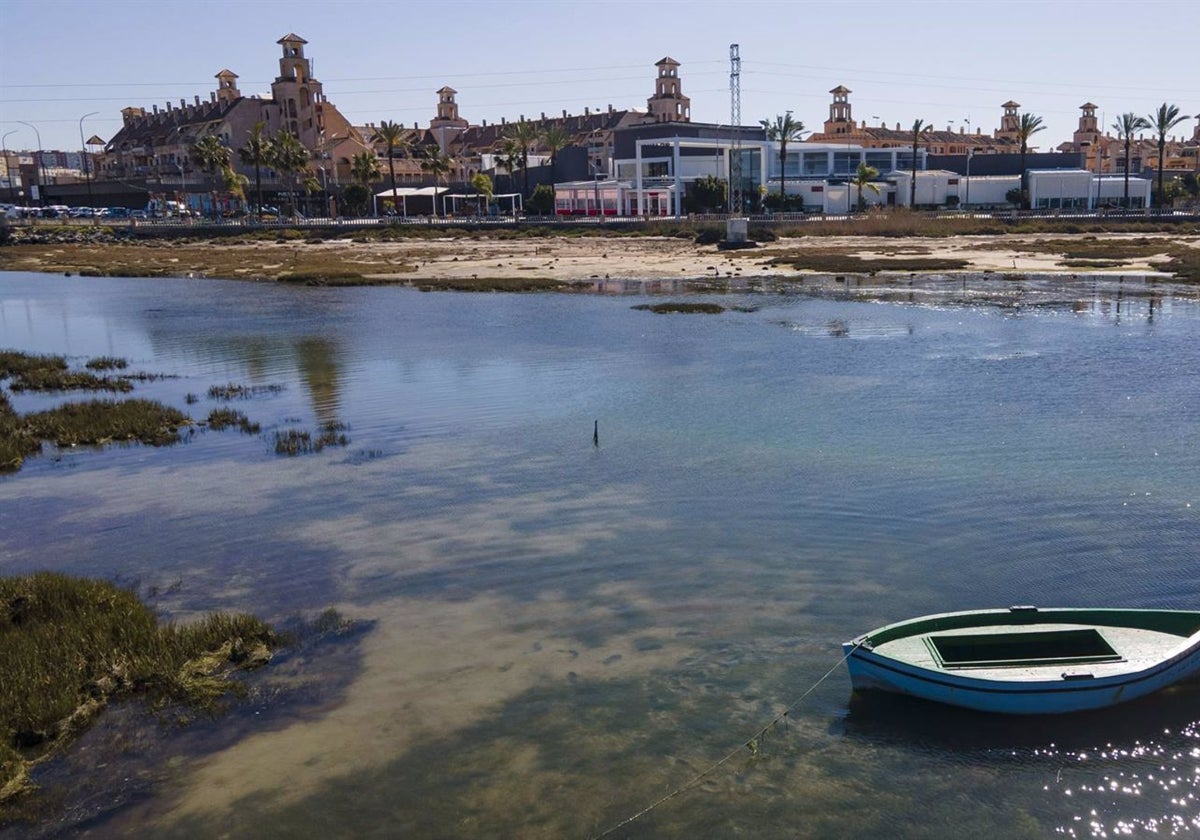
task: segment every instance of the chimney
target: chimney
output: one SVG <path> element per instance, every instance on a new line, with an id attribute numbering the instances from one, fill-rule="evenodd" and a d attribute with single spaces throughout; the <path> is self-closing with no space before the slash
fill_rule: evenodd
<path id="1" fill-rule="evenodd" d="M 899 131 L 901 130 L 901 126 L 899 122 L 897 122 L 896 125 L 895 130 Z"/>
<path id="2" fill-rule="evenodd" d="M 210 102 L 215 104 L 216 100 L 216 92 L 214 91 L 215 92 L 210 92 Z"/>
<path id="3" fill-rule="evenodd" d="M 584 116 L 590 116 L 590 108 L 586 106 L 585 107 L 584 112 Z"/>
<path id="4" fill-rule="evenodd" d="M 506 125 L 506 118 L 504 117 L 502 117 L 501 121 L 501 125 Z"/>
<path id="5" fill-rule="evenodd" d="M 195 105 L 199 106 L 201 103 L 199 95 L 195 95 L 194 99 Z"/>
<path id="6" fill-rule="evenodd" d="M 544 121 L 546 120 L 546 115 L 544 111 L 542 112 L 541 113 L 541 120 Z"/>
<path id="7" fill-rule="evenodd" d="M 158 107 L 156 103 L 154 106 L 153 104 L 153 114 L 157 115 L 158 113 Z"/>
<path id="8" fill-rule="evenodd" d="M 614 109 L 611 103 L 609 103 L 607 107 L 608 114 L 612 114 Z"/>
<path id="9" fill-rule="evenodd" d="M 180 100 L 180 108 L 185 110 L 186 106 L 186 101 L 183 97 Z"/>
<path id="10" fill-rule="evenodd" d="M 562 109 L 562 118 L 565 119 L 567 118 L 568 114 L 566 109 Z"/>
<path id="11" fill-rule="evenodd" d="M 525 121 L 525 115 L 523 114 L 521 114 L 519 118 L 520 123 Z"/>

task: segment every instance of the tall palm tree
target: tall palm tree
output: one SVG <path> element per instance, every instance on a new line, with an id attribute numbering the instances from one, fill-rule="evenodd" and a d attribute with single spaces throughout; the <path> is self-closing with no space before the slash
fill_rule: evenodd
<path id="1" fill-rule="evenodd" d="M 777 115 L 773 122 L 765 119 L 760 121 L 760 125 L 765 129 L 767 140 L 779 143 L 781 210 L 786 198 L 786 173 L 787 147 L 790 142 L 799 142 L 806 131 L 804 124 L 800 121 L 792 118 L 792 111 L 788 110 L 784 115 Z"/>
<path id="2" fill-rule="evenodd" d="M 394 165 L 394 155 L 397 150 L 408 151 L 408 144 L 405 138 L 405 130 L 402 125 L 385 120 L 381 122 L 372 139 L 376 142 L 381 142 L 385 144 L 387 153 L 393 202 L 397 196 L 397 186 Z"/>
<path id="3" fill-rule="evenodd" d="M 1030 199 L 1027 187 L 1027 175 L 1025 163 L 1029 140 L 1032 135 L 1045 129 L 1041 117 L 1028 113 L 1022 113 L 1016 128 L 1016 134 L 1020 144 L 1020 158 L 1022 203 L 1025 210 L 1030 208 Z"/>
<path id="4" fill-rule="evenodd" d="M 1181 115 L 1179 107 L 1163 102 L 1155 112 L 1150 115 L 1147 127 L 1152 128 L 1158 135 L 1158 186 L 1156 206 L 1160 210 L 1163 204 L 1165 143 L 1167 134 L 1175 127 L 1191 117 L 1185 115 Z"/>
<path id="5" fill-rule="evenodd" d="M 454 163 L 452 158 L 444 152 L 435 144 L 431 144 L 424 147 L 421 151 L 421 157 L 420 166 L 423 171 L 434 176 L 436 186 L 440 186 L 443 178 L 453 171 Z M 433 202 L 435 215 L 437 215 L 436 195 Z"/>
<path id="6" fill-rule="evenodd" d="M 912 157 L 911 161 L 912 175 L 910 186 L 910 209 L 915 208 L 915 202 L 917 171 L 917 159 L 920 142 L 922 135 L 932 129 L 932 125 L 926 123 L 921 119 L 916 119 L 912 127 Z"/>
<path id="7" fill-rule="evenodd" d="M 230 149 L 221 142 L 220 138 L 214 135 L 208 135 L 199 140 L 192 148 L 192 156 L 202 170 L 214 178 L 219 172 L 223 173 L 230 163 Z M 213 189 L 212 194 L 214 215 L 216 215 L 217 207 L 217 190 Z"/>
<path id="8" fill-rule="evenodd" d="M 255 174 L 255 185 L 258 214 L 261 219 L 263 211 L 263 203 L 261 185 L 261 167 L 271 165 L 274 153 L 274 146 L 269 136 L 265 134 L 265 122 L 260 121 L 255 124 L 245 145 L 238 150 L 239 157 L 243 164 L 253 166 Z"/>
<path id="9" fill-rule="evenodd" d="M 359 212 L 365 212 L 372 192 L 369 185 L 380 178 L 382 173 L 378 157 L 372 148 L 358 153 L 352 157 L 350 169 L 351 175 L 361 186 L 361 197 L 351 198 L 351 190 L 347 190 L 344 194 L 344 199 L 348 205 L 357 207 Z"/>
<path id="10" fill-rule="evenodd" d="M 1150 124 L 1146 119 L 1131 112 L 1126 112 L 1112 125 L 1112 129 L 1116 132 L 1118 139 L 1123 141 L 1124 147 L 1124 182 L 1123 207 L 1127 209 L 1129 205 L 1129 177 L 1131 146 L 1133 135 L 1139 131 L 1151 128 Z"/>
<path id="11" fill-rule="evenodd" d="M 539 138 L 539 133 L 535 124 L 524 119 L 509 125 L 505 133 L 505 137 L 513 142 L 519 151 L 523 173 L 523 196 L 528 198 L 528 159 L 531 148 L 536 144 Z"/>
<path id="12" fill-rule="evenodd" d="M 502 137 L 499 144 L 499 149 L 495 156 L 496 165 L 504 168 L 511 183 L 510 189 L 517 189 L 515 172 L 521 168 L 522 156 L 522 151 L 518 143 L 512 137 Z"/>
<path id="13" fill-rule="evenodd" d="M 289 186 L 289 193 L 290 215 L 295 215 L 295 183 L 297 175 L 306 170 L 310 155 L 308 149 L 292 134 L 286 131 L 282 131 L 273 138 L 274 147 L 273 164 L 274 168 L 283 175 Z"/>
<path id="14" fill-rule="evenodd" d="M 548 151 L 551 157 L 551 168 L 552 180 L 556 180 L 556 163 L 558 152 L 571 144 L 573 137 L 560 123 L 555 122 L 541 130 L 539 139 L 541 146 Z"/>
<path id="15" fill-rule="evenodd" d="M 880 194 L 880 188 L 872 181 L 879 176 L 879 171 L 864 162 L 861 161 L 851 182 L 857 186 L 858 192 L 857 208 L 861 211 L 863 207 L 862 191 L 865 186 L 877 195 Z"/>

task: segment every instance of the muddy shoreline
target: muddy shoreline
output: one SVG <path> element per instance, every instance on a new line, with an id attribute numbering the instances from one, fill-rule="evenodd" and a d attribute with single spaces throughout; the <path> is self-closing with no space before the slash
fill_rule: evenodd
<path id="1" fill-rule="evenodd" d="M 226 278 L 318 285 L 395 285 L 475 291 L 589 291 L 605 280 L 670 281 L 704 290 L 738 279 L 764 283 L 812 280 L 821 275 L 856 275 L 884 281 L 928 272 L 1011 275 L 1137 275 L 1177 282 L 1200 282 L 1200 235 L 1188 233 L 1010 234 L 936 237 L 822 236 L 783 237 L 740 251 L 719 251 L 716 245 L 701 245 L 689 236 L 612 236 L 519 238 L 476 235 L 394 239 L 356 234 L 331 239 L 291 229 L 229 240 L 67 241 L 10 244 L 0 249 L 0 270 L 101 276 Z"/>

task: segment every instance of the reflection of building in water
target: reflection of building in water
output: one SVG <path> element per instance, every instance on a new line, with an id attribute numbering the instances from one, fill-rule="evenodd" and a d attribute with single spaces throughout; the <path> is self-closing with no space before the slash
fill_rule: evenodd
<path id="1" fill-rule="evenodd" d="M 295 348 L 299 373 L 308 388 L 316 417 L 322 424 L 337 423 L 340 406 L 340 383 L 341 373 L 334 344 L 325 338 L 310 337 L 299 340 Z"/>

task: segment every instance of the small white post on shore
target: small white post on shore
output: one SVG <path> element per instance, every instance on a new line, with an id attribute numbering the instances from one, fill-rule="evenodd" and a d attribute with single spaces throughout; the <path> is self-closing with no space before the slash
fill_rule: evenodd
<path id="1" fill-rule="evenodd" d="M 742 244 L 746 242 L 748 237 L 748 218 L 731 218 L 727 220 L 727 225 L 726 242 L 733 244 Z"/>

